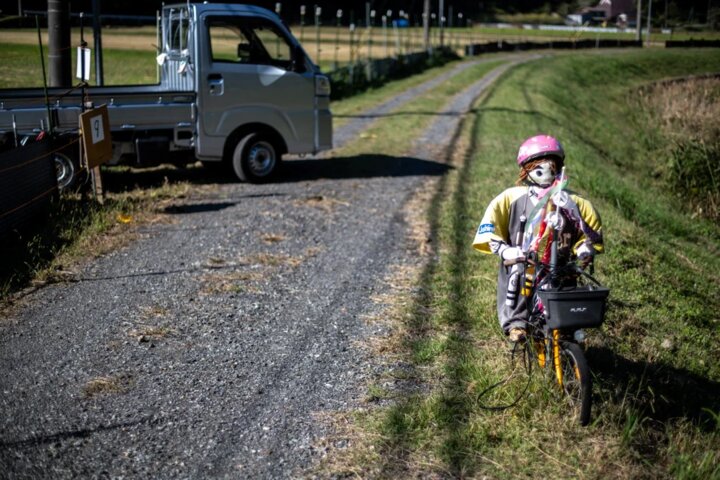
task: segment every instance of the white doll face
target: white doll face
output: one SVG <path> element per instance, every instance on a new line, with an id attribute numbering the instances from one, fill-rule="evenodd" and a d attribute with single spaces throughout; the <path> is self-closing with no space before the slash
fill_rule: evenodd
<path id="1" fill-rule="evenodd" d="M 528 177 L 536 184 L 542 187 L 547 187 L 553 183 L 555 175 L 555 164 L 551 159 L 537 164 L 528 173 Z"/>

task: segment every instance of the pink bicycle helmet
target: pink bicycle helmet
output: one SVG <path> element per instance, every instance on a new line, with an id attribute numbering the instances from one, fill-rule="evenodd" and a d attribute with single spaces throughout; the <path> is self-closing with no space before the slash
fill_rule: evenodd
<path id="1" fill-rule="evenodd" d="M 561 168 L 564 161 L 565 153 L 563 148 L 558 140 L 551 136 L 542 134 L 534 136 L 529 138 L 523 142 L 519 149 L 517 157 L 517 162 L 520 167 L 533 160 L 545 157 L 555 157 L 559 162 Z"/>

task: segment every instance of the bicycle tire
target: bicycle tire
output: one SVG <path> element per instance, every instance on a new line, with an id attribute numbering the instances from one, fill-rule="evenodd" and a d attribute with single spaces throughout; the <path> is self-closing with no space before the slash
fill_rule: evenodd
<path id="1" fill-rule="evenodd" d="M 578 344 L 571 342 L 562 342 L 560 354 L 563 377 L 562 387 L 565 395 L 572 407 L 577 413 L 578 419 L 582 426 L 587 426 L 590 420 L 592 397 L 591 391 L 592 387 L 592 381 L 588 364 L 584 354 L 581 348 Z"/>

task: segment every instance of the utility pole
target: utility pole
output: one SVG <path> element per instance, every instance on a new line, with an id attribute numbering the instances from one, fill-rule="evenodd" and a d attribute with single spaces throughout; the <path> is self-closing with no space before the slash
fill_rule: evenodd
<path id="1" fill-rule="evenodd" d="M 49 52 L 48 56 L 49 62 L 50 86 L 57 87 L 68 87 L 72 85 L 71 61 L 70 44 L 71 46 L 70 34 L 69 2 L 64 0 L 48 0 L 48 26 Z"/>
<path id="2" fill-rule="evenodd" d="M 710 26 L 711 20 L 710 22 L 711 6 L 712 0 L 708 0 L 707 14 L 706 19 L 706 23 L 710 28 Z"/>
<path id="3" fill-rule="evenodd" d="M 642 46 L 642 0 L 638 0 L 637 3 L 636 26 L 637 34 L 636 39 Z"/>
<path id="4" fill-rule="evenodd" d="M 423 45 L 425 50 L 429 52 L 430 46 L 430 0 L 424 0 L 423 13 Z"/>
<path id="5" fill-rule="evenodd" d="M 320 65 L 321 48 L 320 35 L 320 26 L 322 10 L 320 6 L 316 5 L 314 6 L 315 14 L 315 22 L 316 44 L 316 64 Z"/>
<path id="6" fill-rule="evenodd" d="M 366 12 L 366 21 L 367 43 L 367 53 L 368 63 L 371 59 L 371 46 L 372 42 L 371 35 L 371 10 L 370 6 L 371 6 L 370 2 L 365 2 Z"/>
<path id="7" fill-rule="evenodd" d="M 303 32 L 304 34 L 305 16 L 306 10 L 306 6 L 301 4 L 300 9 L 301 20 L 300 27 L 300 40 L 301 44 L 303 43 L 304 39 Z"/>
<path id="8" fill-rule="evenodd" d="M 652 4 L 652 0 L 648 0 L 648 5 L 647 26 L 647 37 L 646 35 L 647 43 L 649 44 L 651 37 L 651 26 Z"/>
<path id="9" fill-rule="evenodd" d="M 95 75 L 96 85 L 103 86 L 104 84 L 103 57 L 102 52 L 101 27 L 100 8 L 100 0 L 92 0 L 93 18 L 93 32 L 95 56 Z"/>
<path id="10" fill-rule="evenodd" d="M 439 40 L 441 49 L 444 45 L 444 24 L 445 20 L 444 7 L 444 0 L 439 0 L 439 23 L 440 27 Z"/>
<path id="11" fill-rule="evenodd" d="M 450 48 L 452 49 L 453 48 L 454 38 L 452 28 L 453 30 L 453 7 L 451 4 L 448 8 L 447 24 L 448 30 L 448 43 Z"/>

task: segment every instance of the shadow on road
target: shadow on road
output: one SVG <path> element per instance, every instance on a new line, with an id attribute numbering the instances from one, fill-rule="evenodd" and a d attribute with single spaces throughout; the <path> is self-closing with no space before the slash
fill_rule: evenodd
<path id="1" fill-rule="evenodd" d="M 208 189 L 203 190 L 201 203 L 189 202 L 184 194 L 177 202 L 165 207 L 164 213 L 175 215 L 194 214 L 231 208 L 243 199 L 287 195 L 278 192 L 237 182 L 233 174 L 220 168 L 205 168 L 199 162 L 183 166 L 164 164 L 151 168 L 139 169 L 124 167 L 103 168 L 102 178 L 104 191 L 108 194 L 148 190 L 174 184 L 189 183 L 191 195 L 193 185 L 213 188 L 225 184 L 236 184 L 240 187 L 230 199 L 225 198 L 208 201 Z M 7 288 L 0 296 L 0 302 L 6 296 L 27 286 L 37 269 L 47 267 L 58 251 L 73 241 L 74 234 L 82 230 L 82 219 L 90 218 L 88 211 L 95 207 L 84 199 L 70 196 L 57 206 L 57 211 L 52 217 L 56 219 L 49 224 L 43 225 L 21 237 L 5 240 L 0 243 L 8 257 L 15 260 L 0 262 L 0 287 Z M 386 155 L 358 155 L 349 157 L 292 159 L 283 161 L 277 175 L 270 183 L 276 185 L 323 180 L 383 178 L 381 177 L 442 176 L 452 168 L 447 164 L 410 157 L 398 157 Z M 38 247 L 28 248 L 30 241 Z M 72 235 L 57 232 L 71 231 Z"/>
<path id="2" fill-rule="evenodd" d="M 283 182 L 308 181 L 322 179 L 364 179 L 378 177 L 433 176 L 439 176 L 444 174 L 453 167 L 442 163 L 410 157 L 398 157 L 383 155 L 361 155 L 349 157 L 340 157 L 324 159 L 310 159 L 290 160 L 284 163 L 276 181 Z"/>
<path id="3" fill-rule="evenodd" d="M 288 183 L 326 179 L 365 179 L 379 177 L 431 176 L 444 175 L 451 167 L 442 163 L 411 157 L 398 157 L 386 155 L 358 155 L 349 157 L 289 159 L 283 161 L 276 176 L 270 183 Z M 182 168 L 168 164 L 148 169 L 107 168 L 103 172 L 103 186 L 107 192 L 116 193 L 135 189 L 156 188 L 168 184 L 186 182 L 198 185 L 225 184 L 236 182 L 232 173 L 226 170 L 205 168 L 196 163 Z"/>
<path id="4" fill-rule="evenodd" d="M 187 204 L 171 205 L 163 209 L 163 212 L 169 214 L 186 214 L 201 213 L 224 210 L 225 209 L 237 205 L 238 202 L 232 201 L 234 202 L 219 202 L 211 203 L 207 202 L 203 203 Z"/>

